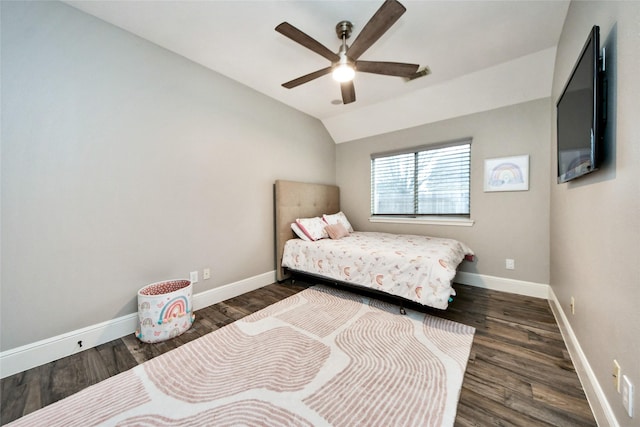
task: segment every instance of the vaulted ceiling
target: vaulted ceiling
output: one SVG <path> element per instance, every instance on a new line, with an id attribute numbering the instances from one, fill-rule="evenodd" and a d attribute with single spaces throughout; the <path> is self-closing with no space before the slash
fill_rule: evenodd
<path id="1" fill-rule="evenodd" d="M 285 20 L 335 52 L 341 45 L 334 28 L 339 21 L 350 20 L 354 25 L 352 41 L 381 5 L 383 0 L 346 1 L 342 0 L 304 1 L 265 0 L 255 1 L 85 1 L 68 0 L 68 4 L 137 35 L 321 120 L 337 143 L 550 95 L 555 51 L 569 5 L 568 1 L 521 0 L 459 1 L 401 0 L 407 11 L 360 59 L 364 60 L 406 62 L 429 67 L 431 74 L 414 80 L 358 72 L 354 80 L 357 102 L 342 105 L 339 84 L 327 75 L 292 89 L 281 87 L 282 83 L 330 65 L 328 60 L 285 37 L 273 29 Z"/>

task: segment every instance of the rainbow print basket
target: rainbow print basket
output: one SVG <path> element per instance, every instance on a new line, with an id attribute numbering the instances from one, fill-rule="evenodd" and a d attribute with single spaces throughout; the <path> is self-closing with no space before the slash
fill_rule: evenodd
<path id="1" fill-rule="evenodd" d="M 189 329 L 196 317 L 192 312 L 192 283 L 188 280 L 171 280 L 147 285 L 138 291 L 138 328 L 136 332 L 137 338 L 144 342 L 151 343 L 160 342 L 177 336 Z"/>

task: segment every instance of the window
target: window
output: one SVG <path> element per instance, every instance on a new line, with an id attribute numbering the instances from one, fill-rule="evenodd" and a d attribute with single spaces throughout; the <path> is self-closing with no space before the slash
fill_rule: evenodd
<path id="1" fill-rule="evenodd" d="M 470 139 L 436 146 L 422 147 L 391 153 L 375 154 L 371 155 L 371 215 L 392 215 L 411 216 L 434 215 L 453 215 L 470 216 Z"/>

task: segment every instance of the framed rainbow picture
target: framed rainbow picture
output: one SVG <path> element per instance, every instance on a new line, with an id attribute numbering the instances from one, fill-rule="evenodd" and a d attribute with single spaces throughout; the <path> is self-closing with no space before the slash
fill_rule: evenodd
<path id="1" fill-rule="evenodd" d="M 529 155 L 516 156 L 490 159 L 485 159 L 484 178 L 484 192 L 513 191 L 527 191 L 529 188 Z"/>

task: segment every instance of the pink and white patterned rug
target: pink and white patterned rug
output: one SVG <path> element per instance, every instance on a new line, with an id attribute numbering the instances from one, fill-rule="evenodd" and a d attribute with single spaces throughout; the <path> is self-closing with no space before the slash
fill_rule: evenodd
<path id="1" fill-rule="evenodd" d="M 403 317 L 395 305 L 328 287 L 315 286 L 125 372 L 17 420 L 11 426 L 354 426 L 450 426 L 454 423 L 457 404 L 475 328 L 410 310 Z"/>

